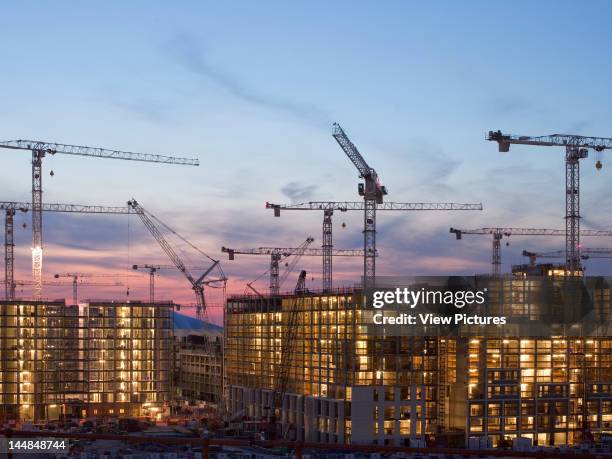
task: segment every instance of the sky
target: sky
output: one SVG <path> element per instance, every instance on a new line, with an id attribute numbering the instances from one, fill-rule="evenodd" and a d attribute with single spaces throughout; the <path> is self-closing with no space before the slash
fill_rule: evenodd
<path id="1" fill-rule="evenodd" d="M 377 274 L 470 274 L 490 271 L 491 238 L 471 235 L 457 242 L 447 229 L 500 226 L 564 228 L 564 150 L 514 146 L 509 153 L 499 153 L 495 144 L 485 141 L 486 131 L 499 129 L 519 135 L 572 134 L 612 137 L 612 94 L 609 89 L 612 4 L 604 1 L 487 2 L 483 1 L 292 2 L 10 1 L 2 4 L 0 36 L 0 140 L 33 139 L 201 159 L 199 168 L 57 155 L 44 160 L 44 202 L 120 206 L 134 196 L 143 206 L 215 259 L 220 259 L 234 294 L 267 269 L 268 258 L 240 256 L 230 263 L 221 252 L 220 247 L 297 246 L 311 234 L 320 247 L 322 215 L 318 212 L 284 212 L 279 219 L 263 207 L 266 201 L 284 203 L 317 200 L 357 200 L 357 172 L 331 136 L 331 124 L 338 121 L 389 190 L 388 202 L 483 202 L 483 212 L 425 212 L 379 213 Z M 137 217 L 44 214 L 44 278 L 65 272 L 120 274 L 123 286 L 81 286 L 80 298 L 127 298 L 148 298 L 148 273 L 131 271 L 132 264 L 170 263 Z M 582 228 L 605 229 L 612 227 L 611 172 L 603 152 L 603 169 L 596 172 L 594 152 L 581 166 Z M 31 169 L 28 152 L 0 150 L 0 201 L 30 201 Z M 522 261 L 521 250 L 555 250 L 564 247 L 562 238 L 514 237 L 502 249 L 503 270 Z M 334 215 L 335 248 L 361 248 L 362 214 L 354 212 Z M 17 279 L 30 279 L 31 215 L 18 215 L 16 228 Z M 156 296 L 190 304 L 195 300 L 185 278 L 168 269 L 156 279 Z M 360 279 L 361 259 L 334 260 L 336 285 L 352 285 Z M 302 259 L 312 288 L 320 287 L 320 259 Z M 207 261 L 179 243 L 177 249 L 191 266 L 202 267 Z M 212 291 L 209 319 L 220 322 L 222 294 Z M 49 298 L 72 297 L 69 285 L 44 289 Z M 606 261 L 588 261 L 588 274 L 610 273 Z M 583 247 L 612 247 L 604 238 L 590 238 Z M 28 296 L 28 287 L 20 287 L 18 295 Z"/>

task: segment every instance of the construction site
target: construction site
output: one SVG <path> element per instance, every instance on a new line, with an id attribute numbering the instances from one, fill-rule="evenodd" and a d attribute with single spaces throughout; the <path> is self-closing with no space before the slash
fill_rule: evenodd
<path id="1" fill-rule="evenodd" d="M 488 312 L 503 314 L 517 325 L 491 331 L 468 326 L 459 336 L 381 337 L 367 332 L 374 312 L 362 293 L 376 283 L 376 214 L 378 210 L 478 210 L 478 204 L 419 204 L 382 202 L 387 190 L 338 124 L 332 134 L 365 181 L 357 189 L 364 202 L 316 202 L 294 205 L 267 204 L 278 215 L 286 210 L 317 210 L 323 213 L 323 281 L 320 291 L 310 291 L 304 287 L 304 271 L 291 294 L 279 295 L 278 260 L 290 254 L 307 255 L 309 240 L 296 249 L 239 250 L 223 248 L 232 258 L 238 253 L 271 255 L 269 296 L 255 291 L 228 298 L 224 325 L 226 397 L 230 412 L 244 417 L 243 429 L 264 430 L 296 441 L 409 446 L 429 444 L 435 438 L 456 446 L 501 446 L 521 439 L 540 446 L 574 445 L 604 438 L 612 427 L 612 402 L 610 390 L 612 356 L 610 283 L 606 278 L 585 278 L 579 237 L 610 237 L 611 231 L 580 230 L 579 197 L 579 159 L 586 157 L 588 148 L 599 151 L 612 147 L 611 139 L 556 135 L 543 137 L 510 136 L 491 131 L 486 138 L 499 144 L 500 151 L 508 151 L 510 144 L 566 147 L 566 229 L 512 228 L 450 229 L 457 239 L 469 234 L 492 236 L 491 273 L 475 277 L 492 294 Z M 355 289 L 334 289 L 332 279 L 332 245 L 331 217 L 334 211 L 360 210 L 364 212 L 363 284 Z M 566 250 L 555 253 L 565 260 L 564 264 L 536 264 L 534 257 L 551 257 L 555 254 L 531 254 L 530 263 L 513 267 L 510 273 L 501 273 L 501 240 L 511 236 L 566 236 Z M 532 324 L 554 324 L 539 336 L 528 330 Z M 605 258 L 608 248 L 587 251 Z"/>
<path id="2" fill-rule="evenodd" d="M 356 201 L 316 201 L 286 204 L 265 203 L 272 216 L 288 218 L 295 211 L 317 211 L 322 218 L 321 245 L 314 248 L 311 235 L 296 247 L 221 248 L 217 257 L 207 254 L 131 198 L 123 208 L 42 202 L 43 158 L 58 154 L 197 167 L 198 160 L 25 140 L 0 142 L 0 148 L 32 153 L 32 202 L 0 201 L 5 217 L 5 299 L 0 302 L 0 419 L 18 425 L 82 419 L 138 417 L 164 423 L 173 416 L 172 407 L 177 401 L 206 402 L 224 427 L 219 436 L 340 445 L 374 445 L 400 447 L 444 446 L 482 448 L 521 444 L 544 447 L 568 447 L 579 444 L 601 444 L 612 432 L 612 301 L 609 278 L 585 275 L 584 264 L 591 258 L 610 258 L 612 249 L 583 249 L 580 238 L 612 237 L 612 231 L 580 229 L 579 163 L 591 151 L 612 150 L 612 139 L 562 135 L 535 137 L 507 135 L 493 130 L 486 137 L 507 152 L 512 144 L 565 148 L 565 229 L 498 227 L 449 230 L 458 240 L 470 234 L 492 237 L 490 273 L 475 273 L 475 282 L 490 292 L 487 312 L 508 316 L 511 324 L 503 329 L 466 326 L 455 335 L 387 336 L 369 333 L 374 311 L 364 293 L 377 287 L 377 216 L 387 213 L 483 211 L 482 203 L 385 201 L 389 190 L 337 122 L 331 135 L 360 176 Z M 50 212 L 136 215 L 171 264 L 146 263 L 127 266 L 126 270 L 148 274 L 149 298 L 82 299 L 78 288 L 105 284 L 85 279 L 103 277 L 112 285 L 121 285 L 127 275 L 66 272 L 43 276 L 43 216 Z M 564 251 L 523 253 L 530 261 L 502 272 L 501 241 L 512 236 L 565 237 Z M 203 326 L 212 290 L 222 297 L 223 327 L 216 336 L 180 336 L 175 329 L 176 312 L 183 308 Z M 220 254 L 227 254 L 229 264 L 248 256 L 265 256 L 268 269 L 244 287 L 244 293 L 226 292 L 227 277 L 221 267 Z M 14 218 L 17 213 L 31 213 L 32 280 L 15 279 Z M 337 249 L 333 239 L 333 215 L 355 211 L 363 213 L 363 248 Z M 159 270 L 175 270 L 195 296 L 193 304 L 180 304 L 156 298 L 155 280 Z M 364 270 L 350 285 L 340 285 L 333 277 L 336 257 L 355 257 Z M 301 264 L 305 256 L 321 259 L 320 285 L 313 288 Z M 71 289 L 72 301 L 46 299 L 44 289 L 54 284 Z M 181 253 L 185 246 L 197 254 L 200 267 L 189 264 Z M 31 294 L 20 299 L 16 286 L 31 286 Z M 538 258 L 563 258 L 561 263 L 538 263 Z M 541 322 L 549 325 L 545 331 L 532 332 Z"/>

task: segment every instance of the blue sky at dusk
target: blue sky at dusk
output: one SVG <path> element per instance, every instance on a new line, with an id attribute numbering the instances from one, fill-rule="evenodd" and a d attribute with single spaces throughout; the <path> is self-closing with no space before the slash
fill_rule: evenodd
<path id="1" fill-rule="evenodd" d="M 338 121 L 389 189 L 388 201 L 432 201 L 483 202 L 484 212 L 426 212 L 378 214 L 379 274 L 475 273 L 490 270 L 490 238 L 473 236 L 458 242 L 448 232 L 449 227 L 515 226 L 559 228 L 564 227 L 564 150 L 513 146 L 508 154 L 497 153 L 497 145 L 484 141 L 486 130 L 498 130 L 524 135 L 563 133 L 612 137 L 612 93 L 609 88 L 612 5 L 605 1 L 423 2 L 57 2 L 4 2 L 0 10 L 0 97 L 0 139 L 24 138 L 199 158 L 201 167 L 170 166 L 57 155 L 44 161 L 44 201 L 119 206 L 133 196 L 148 209 L 214 257 L 223 258 L 219 247 L 295 246 L 312 234 L 320 247 L 321 215 L 317 212 L 285 213 L 277 220 L 264 207 L 265 201 L 357 200 L 357 172 L 331 136 L 331 123 Z M 168 263 L 162 251 L 136 218 L 45 215 L 45 278 L 62 271 L 123 272 L 134 263 Z M 611 228 L 612 163 L 603 154 L 604 169 L 597 172 L 592 157 L 582 162 L 582 228 Z M 0 149 L 0 200 L 30 201 L 31 195 L 29 154 Z M 223 265 L 235 293 L 268 267 L 266 257 L 240 257 Z M 504 270 L 521 260 L 521 250 L 560 250 L 563 238 L 512 238 L 503 251 Z M 341 249 L 362 246 L 361 213 L 335 215 L 335 246 Z M 30 215 L 17 217 L 17 278 L 29 278 Z M 158 279 L 159 297 L 193 302 L 191 290 L 180 276 L 166 272 Z M 361 259 L 335 261 L 338 284 L 351 284 L 360 277 Z M 148 297 L 148 279 L 144 273 L 128 280 L 132 297 Z M 90 288 L 82 294 L 91 297 L 123 297 L 126 288 Z M 320 284 L 320 259 L 309 259 L 302 264 L 314 276 L 313 288 Z M 605 262 L 588 262 L 589 274 L 610 273 Z M 582 240 L 587 247 L 612 247 L 612 240 Z M 46 290 L 50 296 L 70 296 L 69 287 Z"/>

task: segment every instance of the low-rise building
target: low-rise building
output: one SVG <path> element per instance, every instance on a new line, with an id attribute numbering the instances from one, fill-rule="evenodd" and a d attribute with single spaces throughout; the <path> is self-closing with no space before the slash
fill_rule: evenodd
<path id="1" fill-rule="evenodd" d="M 221 337 L 215 336 L 188 335 L 180 338 L 177 348 L 178 386 L 180 396 L 192 402 L 203 401 L 218 404 L 222 396 L 223 372 L 223 350 Z"/>

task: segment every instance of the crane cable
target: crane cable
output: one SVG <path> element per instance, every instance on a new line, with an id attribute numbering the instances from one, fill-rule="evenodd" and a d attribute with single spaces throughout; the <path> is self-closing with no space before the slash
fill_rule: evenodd
<path id="1" fill-rule="evenodd" d="M 219 263 L 219 260 L 216 260 L 203 251 L 192 243 L 186 239 L 158 218 L 153 214 L 147 210 L 143 209 L 145 213 L 155 220 L 158 223 L 180 239 L 191 247 L 214 263 L 217 263 L 217 268 L 221 275 L 223 280 L 226 281 L 226 277 Z"/>

